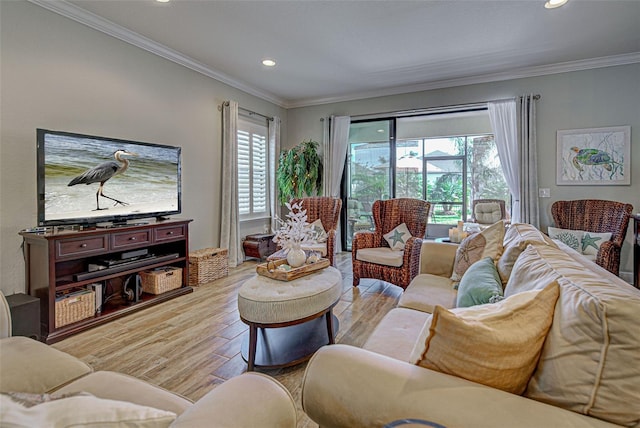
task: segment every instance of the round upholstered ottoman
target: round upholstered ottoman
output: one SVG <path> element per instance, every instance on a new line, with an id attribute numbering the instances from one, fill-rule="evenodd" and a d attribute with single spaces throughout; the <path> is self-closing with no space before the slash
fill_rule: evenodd
<path id="1" fill-rule="evenodd" d="M 334 335 L 338 327 L 337 319 L 332 315 L 332 309 L 338 301 L 342 292 L 342 277 L 339 271 L 331 266 L 292 281 L 281 281 L 258 275 L 246 281 L 241 287 L 238 293 L 238 307 L 241 320 L 249 326 L 248 340 L 243 341 L 242 357 L 247 361 L 249 371 L 253 370 L 255 365 L 266 367 L 284 367 L 297 364 L 307 359 L 322 345 L 334 343 Z M 326 330 L 323 325 L 322 316 L 326 319 Z"/>

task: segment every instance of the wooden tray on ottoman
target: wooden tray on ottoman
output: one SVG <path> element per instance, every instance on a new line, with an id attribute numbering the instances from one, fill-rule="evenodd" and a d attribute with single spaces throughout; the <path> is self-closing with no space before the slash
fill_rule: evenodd
<path id="1" fill-rule="evenodd" d="M 306 264 L 297 268 L 292 268 L 288 271 L 276 269 L 278 266 L 287 263 L 286 259 L 277 260 L 257 265 L 256 270 L 258 274 L 267 277 L 282 281 L 290 281 L 310 274 L 314 272 L 327 267 L 330 266 L 329 260 L 325 258 L 321 258 L 316 263 Z"/>

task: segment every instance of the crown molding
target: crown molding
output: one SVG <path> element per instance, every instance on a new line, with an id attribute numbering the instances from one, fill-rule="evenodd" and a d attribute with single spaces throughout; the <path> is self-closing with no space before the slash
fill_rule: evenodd
<path id="1" fill-rule="evenodd" d="M 503 72 L 429 82 L 412 85 L 391 87 L 330 97 L 318 97 L 295 100 L 287 100 L 233 78 L 155 41 L 112 22 L 64 0 L 27 0 L 34 4 L 116 38 L 228 85 L 237 89 L 286 109 L 297 108 L 386 96 L 469 85 L 571 72 L 599 68 L 640 63 L 640 52 L 538 66 L 521 68 Z"/>
<path id="2" fill-rule="evenodd" d="M 393 87 L 332 97 L 303 99 L 286 103 L 284 108 L 298 108 L 326 104 L 358 100 L 386 96 L 399 95 L 409 93 L 462 86 L 533 77 L 579 71 L 600 68 L 640 63 L 640 52 L 603 57 L 538 66 L 521 68 L 503 72 L 430 82 L 412 85 Z"/>
<path id="3" fill-rule="evenodd" d="M 29 2 L 68 18 L 154 54 L 183 66 L 235 88 L 284 108 L 285 102 L 282 98 L 248 85 L 191 58 L 181 53 L 155 41 L 101 17 L 64 0 L 28 0 Z"/>

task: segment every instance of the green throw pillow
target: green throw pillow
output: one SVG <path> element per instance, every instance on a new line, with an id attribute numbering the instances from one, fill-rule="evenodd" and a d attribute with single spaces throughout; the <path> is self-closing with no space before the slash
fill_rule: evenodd
<path id="1" fill-rule="evenodd" d="M 486 257 L 476 262 L 470 266 L 464 274 L 459 284 L 457 298 L 457 307 L 468 307 L 488 303 L 494 303 L 503 299 L 503 291 L 501 281 L 495 265 L 491 257 Z"/>

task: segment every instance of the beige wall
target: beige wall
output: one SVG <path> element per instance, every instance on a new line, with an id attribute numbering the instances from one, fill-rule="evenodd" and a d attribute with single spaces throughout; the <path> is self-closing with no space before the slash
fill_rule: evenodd
<path id="1" fill-rule="evenodd" d="M 221 166 L 221 117 L 217 108 L 224 100 L 235 99 L 245 108 L 282 118 L 283 147 L 290 147 L 305 139 L 322 140 L 322 117 L 330 115 L 353 115 L 474 102 L 504 98 L 531 92 L 543 95 L 538 104 L 539 186 L 551 188 L 551 199 L 541 199 L 541 216 L 544 227 L 550 223 L 549 205 L 555 200 L 594 197 L 631 202 L 640 213 L 640 64 L 447 89 L 286 110 L 24 1 L 0 1 L 0 289 L 7 294 L 24 291 L 24 268 L 18 231 L 36 225 L 36 185 L 35 128 L 44 128 L 181 146 L 183 150 L 183 217 L 194 219 L 190 236 L 192 249 L 217 246 L 219 241 Z M 555 130 L 605 126 L 632 125 L 632 185 L 590 188 L 577 186 L 555 186 Z M 632 270 L 631 239 L 630 234 L 623 250 L 623 271 Z"/>
<path id="2" fill-rule="evenodd" d="M 277 115 L 283 119 L 282 129 L 286 131 L 286 111 L 274 105 L 25 1 L 0 1 L 0 127 L 0 289 L 6 294 L 24 291 L 24 268 L 19 230 L 36 225 L 36 128 L 41 128 L 182 146 L 183 166 L 183 217 L 195 219 L 191 226 L 190 243 L 192 250 L 219 245 L 221 166 L 221 115 L 217 108 L 226 99 L 236 99 L 243 107 L 268 115 Z"/>
<path id="3" fill-rule="evenodd" d="M 320 141 L 322 137 L 321 117 L 332 115 L 357 115 L 469 103 L 506 98 L 528 93 L 541 94 L 537 106 L 537 130 L 539 165 L 539 187 L 551 189 L 551 198 L 540 198 L 541 227 L 545 230 L 551 223 L 550 206 L 555 200 L 593 198 L 623 201 L 634 205 L 634 212 L 640 212 L 640 64 L 628 65 L 561 74 L 452 88 L 293 109 L 288 110 L 289 125 L 287 139 L 291 144 L 310 138 Z M 631 167 L 631 186 L 556 186 L 556 130 L 613 126 L 630 125 L 632 129 Z M 621 271 L 632 272 L 632 235 L 630 227 L 623 249 Z"/>

